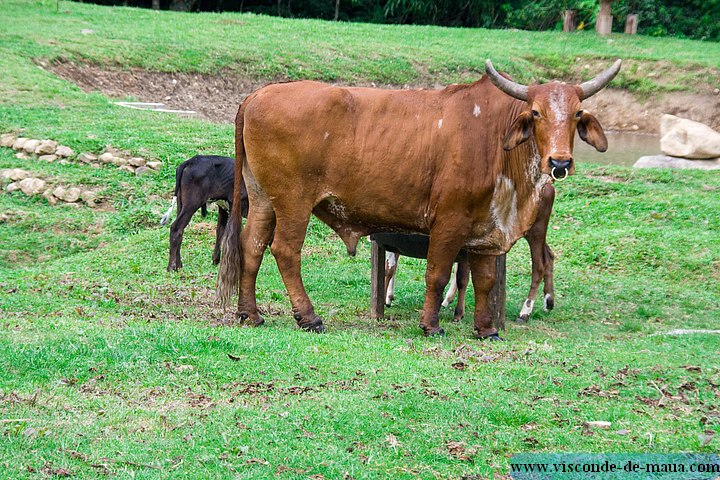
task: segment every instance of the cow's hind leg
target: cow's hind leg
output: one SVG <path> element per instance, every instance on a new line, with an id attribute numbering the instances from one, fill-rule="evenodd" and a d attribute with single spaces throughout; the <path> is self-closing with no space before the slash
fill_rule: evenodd
<path id="1" fill-rule="evenodd" d="M 489 255 L 483 255 L 468 253 L 468 260 L 471 270 L 475 296 L 474 328 L 477 337 L 481 339 L 500 340 L 497 329 L 494 328 L 492 318 L 489 307 L 489 295 L 496 281 L 496 257 Z"/>
<path id="2" fill-rule="evenodd" d="M 544 278 L 543 285 L 544 283 L 544 308 L 547 312 L 554 308 L 554 254 L 548 244 L 546 243 L 543 250 L 545 267 Z"/>
<path id="3" fill-rule="evenodd" d="M 276 204 L 277 222 L 271 248 L 290 298 L 294 317 L 300 328 L 311 331 L 320 332 L 324 330 L 322 319 L 315 313 L 302 281 L 301 272 L 301 252 L 310 216 L 311 208 L 303 212 L 299 208 L 287 209 L 279 208 Z"/>
<path id="4" fill-rule="evenodd" d="M 263 257 L 264 252 L 272 238 L 275 222 L 275 214 L 269 203 L 265 203 L 258 200 L 249 212 L 247 223 L 240 236 L 242 255 L 242 266 L 239 290 L 237 317 L 241 322 L 253 326 L 263 325 L 264 321 L 258 312 L 256 300 L 256 282 L 258 273 Z"/>
<path id="5" fill-rule="evenodd" d="M 218 221 L 216 229 L 216 241 L 214 249 L 212 256 L 212 261 L 214 265 L 218 265 L 220 261 L 221 251 L 221 244 L 222 240 L 228 220 L 228 211 L 221 207 L 218 207 Z"/>

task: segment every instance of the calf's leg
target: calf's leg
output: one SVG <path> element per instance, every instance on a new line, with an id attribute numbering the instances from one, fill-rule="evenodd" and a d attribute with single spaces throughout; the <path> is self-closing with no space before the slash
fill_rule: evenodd
<path id="1" fill-rule="evenodd" d="M 387 252 L 387 255 L 385 269 L 385 277 L 384 281 L 385 287 L 385 305 L 390 307 L 394 298 L 395 282 L 396 280 L 397 268 L 400 255 L 393 252 Z"/>
<path id="2" fill-rule="evenodd" d="M 170 250 L 169 261 L 167 271 L 175 271 L 182 268 L 182 262 L 180 252 L 183 235 L 184 230 L 189 223 L 194 214 L 201 205 L 190 203 L 191 204 L 181 203 L 181 208 L 175 220 L 171 225 L 170 230 Z"/>
<path id="3" fill-rule="evenodd" d="M 465 301 L 470 274 L 470 268 L 467 261 L 462 261 L 457 263 L 457 269 L 455 277 L 455 282 L 457 286 L 458 299 L 453 318 L 454 321 L 459 321 L 463 318 L 465 310 Z"/>
<path id="4" fill-rule="evenodd" d="M 214 249 L 212 256 L 212 261 L 214 265 L 218 265 L 220 261 L 221 251 L 221 244 L 227 223 L 228 219 L 228 211 L 223 208 L 218 207 L 218 223 L 216 229 L 216 241 Z"/>

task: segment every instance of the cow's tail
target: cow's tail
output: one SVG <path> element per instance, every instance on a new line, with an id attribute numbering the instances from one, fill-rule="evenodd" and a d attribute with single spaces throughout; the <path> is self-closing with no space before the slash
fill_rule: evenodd
<path id="1" fill-rule="evenodd" d="M 247 103 L 247 98 L 239 107 L 235 122 L 236 126 L 235 141 L 235 160 L 233 204 L 222 242 L 222 256 L 218 274 L 217 289 L 217 294 L 220 302 L 224 307 L 228 306 L 233 293 L 238 290 L 242 271 L 242 249 L 240 241 L 240 236 L 242 229 L 242 187 L 243 181 L 242 170 L 245 157 L 245 150 L 243 138 L 244 118 L 245 107 Z"/>
<path id="2" fill-rule="evenodd" d="M 178 203 L 178 199 L 180 196 L 180 192 L 181 180 L 183 172 L 188 162 L 186 161 L 180 164 L 176 169 L 176 177 L 174 193 L 170 207 L 162 217 L 160 223 L 161 225 L 165 225 L 169 221 L 172 211 L 175 206 L 178 206 L 178 210 L 182 209 Z"/>

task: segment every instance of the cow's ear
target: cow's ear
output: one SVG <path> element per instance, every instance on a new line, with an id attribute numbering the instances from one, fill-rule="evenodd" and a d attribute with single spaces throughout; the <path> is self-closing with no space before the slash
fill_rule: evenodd
<path id="1" fill-rule="evenodd" d="M 592 115 L 586 112 L 583 112 L 577 126 L 578 133 L 581 139 L 601 152 L 606 152 L 608 145 L 608 143 L 602 127 L 597 119 Z"/>
<path id="2" fill-rule="evenodd" d="M 506 150 L 511 150 L 529 139 L 532 133 L 533 123 L 532 113 L 529 111 L 524 111 L 517 117 L 505 135 L 503 142 L 503 148 Z"/>

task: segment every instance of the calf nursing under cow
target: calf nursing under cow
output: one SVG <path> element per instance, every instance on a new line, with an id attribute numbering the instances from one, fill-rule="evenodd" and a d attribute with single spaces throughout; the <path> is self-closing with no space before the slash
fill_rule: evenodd
<path id="1" fill-rule="evenodd" d="M 488 59 L 486 76 L 471 84 L 450 86 L 442 90 L 393 90 L 341 87 L 310 81 L 271 84 L 250 94 L 239 108 L 236 120 L 235 199 L 223 243 L 223 256 L 218 277 L 218 294 L 225 304 L 238 291 L 238 318 L 255 326 L 263 323 L 256 304 L 256 279 L 265 249 L 270 245 L 292 304 L 293 315 L 301 329 L 323 331 L 323 321 L 315 312 L 302 281 L 300 255 L 311 213 L 332 228 L 345 243 L 348 253 L 354 255 L 359 238 L 372 233 L 388 231 L 429 235 L 425 299 L 419 324 L 425 335 L 444 334 L 437 319 L 443 290 L 449 279 L 453 261 L 462 248 L 466 251 L 475 293 L 474 329 L 479 338 L 499 339 L 488 309 L 488 295 L 495 281 L 495 256 L 504 254 L 533 227 L 541 205 L 541 194 L 546 184 L 574 173 L 573 149 L 574 133 L 601 152 L 607 150 L 607 140 L 597 119 L 581 109 L 581 102 L 605 87 L 620 70 L 620 61 L 593 79 L 576 86 L 558 82 L 525 86 L 497 73 Z M 243 230 L 239 198 L 243 178 L 247 186 L 250 205 L 247 224 Z M 395 177 L 404 179 L 404 187 L 398 190 L 393 183 Z"/>
<path id="2" fill-rule="evenodd" d="M 530 291 L 520 310 L 516 322 L 527 323 L 532 313 L 540 282 L 544 284 L 544 309 L 548 311 L 554 309 L 554 281 L 553 277 L 554 255 L 546 241 L 547 230 L 555 195 L 554 185 L 546 184 L 541 193 L 541 206 L 534 224 L 525 236 L 530 248 L 532 270 Z M 385 305 L 390 306 L 393 299 L 398 265 L 400 256 L 404 255 L 417 258 L 426 258 L 430 241 L 427 236 L 390 233 L 383 233 L 370 236 L 388 253 L 385 268 Z M 459 321 L 465 313 L 465 299 L 470 273 L 466 254 L 462 250 L 456 259 L 456 271 L 441 306 L 446 307 L 452 302 L 456 293 L 458 298 L 452 319 Z"/>

